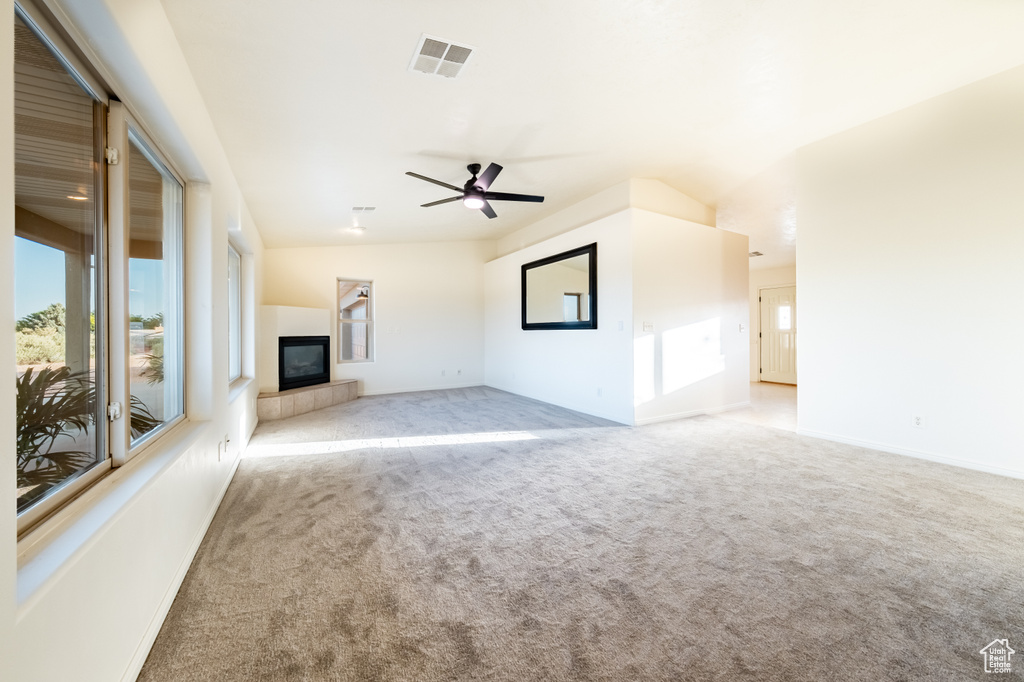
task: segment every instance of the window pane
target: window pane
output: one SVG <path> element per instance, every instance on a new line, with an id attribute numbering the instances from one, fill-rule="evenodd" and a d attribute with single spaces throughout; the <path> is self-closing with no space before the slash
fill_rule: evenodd
<path id="1" fill-rule="evenodd" d="M 29 28 L 17 17 L 15 23 L 15 277 L 17 412 L 17 505 L 19 513 L 57 487 L 106 459 L 100 428 L 101 400 L 97 400 L 96 379 L 102 375 L 101 358 L 97 356 L 96 317 L 97 171 L 96 104 Z"/>
<path id="2" fill-rule="evenodd" d="M 234 249 L 229 247 L 228 260 L 228 296 L 229 318 L 229 380 L 233 381 L 241 376 L 241 307 L 240 256 Z"/>
<path id="3" fill-rule="evenodd" d="M 341 328 L 341 361 L 360 361 L 369 359 L 369 324 L 362 322 L 342 323 Z"/>
<path id="4" fill-rule="evenodd" d="M 791 306 L 783 305 L 778 307 L 778 330 L 791 330 Z"/>
<path id="5" fill-rule="evenodd" d="M 131 423 L 133 444 L 163 423 L 170 421 L 183 413 L 181 282 L 182 187 L 136 139 L 129 143 L 128 201 L 129 205 L 128 233 L 129 249 L 128 279 L 129 343 L 129 385 L 131 396 Z"/>
<path id="6" fill-rule="evenodd" d="M 372 298 L 370 282 L 339 280 L 338 284 L 339 306 L 339 347 L 338 356 L 339 362 L 357 361 L 367 361 L 372 359 L 373 350 L 372 335 Z"/>

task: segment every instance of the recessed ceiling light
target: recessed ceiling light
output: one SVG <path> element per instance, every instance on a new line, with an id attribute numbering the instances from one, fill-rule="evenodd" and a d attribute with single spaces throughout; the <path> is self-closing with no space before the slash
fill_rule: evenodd
<path id="1" fill-rule="evenodd" d="M 361 234 L 365 232 L 366 228 L 362 226 L 355 225 L 346 229 L 348 232 L 356 234 Z"/>
<path id="2" fill-rule="evenodd" d="M 72 195 L 67 195 L 67 198 L 72 200 L 79 201 L 87 201 L 88 197 L 84 196 Z"/>

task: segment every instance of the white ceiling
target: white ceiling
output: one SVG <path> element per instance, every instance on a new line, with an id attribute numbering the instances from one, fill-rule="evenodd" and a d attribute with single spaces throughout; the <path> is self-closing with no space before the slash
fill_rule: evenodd
<path id="1" fill-rule="evenodd" d="M 751 234 L 751 248 L 765 252 L 765 266 L 792 262 L 795 222 L 791 177 L 793 151 L 804 144 L 1024 62 L 1024 2 L 1015 0 L 575 0 L 493 3 L 465 0 L 305 0 L 162 0 L 267 247 L 498 238 L 629 177 L 655 178 L 720 210 L 719 226 Z M 447 190 L 404 175 L 409 170 L 462 186 L 469 162 L 506 166 L 491 190 L 546 195 L 545 204 L 493 203 L 499 217 L 493 221 L 456 203 L 421 209 L 418 205 L 453 195 Z M 462 75 L 453 80 L 409 71 L 414 49 L 423 33 L 476 48 Z M 375 206 L 362 235 L 350 234 L 353 206 Z"/>

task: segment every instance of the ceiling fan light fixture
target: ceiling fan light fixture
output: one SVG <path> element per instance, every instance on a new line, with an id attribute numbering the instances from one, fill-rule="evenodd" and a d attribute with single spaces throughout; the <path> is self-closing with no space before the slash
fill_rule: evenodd
<path id="1" fill-rule="evenodd" d="M 490 186 L 502 170 L 502 166 L 492 162 L 481 174 L 481 164 L 473 163 L 466 166 L 472 177 L 461 188 L 443 181 L 428 177 L 408 170 L 405 174 L 448 189 L 460 194 L 420 205 L 425 208 L 453 202 L 462 201 L 465 207 L 474 210 L 479 210 L 489 219 L 495 219 L 497 214 L 488 202 L 493 201 L 544 202 L 543 196 L 496 192 L 490 191 Z"/>

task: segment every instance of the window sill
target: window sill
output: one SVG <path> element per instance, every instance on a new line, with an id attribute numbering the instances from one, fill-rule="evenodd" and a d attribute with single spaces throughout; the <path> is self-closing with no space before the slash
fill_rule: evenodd
<path id="1" fill-rule="evenodd" d="M 230 383 L 228 400 L 229 404 L 235 402 L 235 400 L 242 396 L 253 382 L 252 378 L 242 376 Z"/>
<path id="2" fill-rule="evenodd" d="M 207 428 L 208 422 L 184 422 L 160 439 L 160 447 L 131 460 L 123 466 L 113 470 L 76 499 L 18 541 L 17 601 L 19 614 L 30 607 L 33 599 L 49 581 L 56 579 L 85 552 L 94 539 L 128 510 L 132 502 L 142 492 L 182 455 L 192 447 Z"/>

